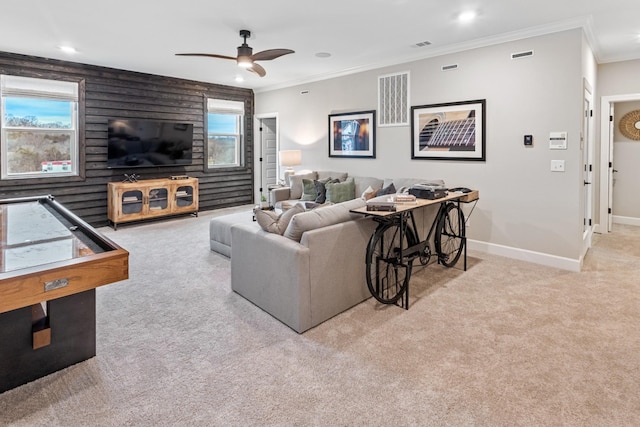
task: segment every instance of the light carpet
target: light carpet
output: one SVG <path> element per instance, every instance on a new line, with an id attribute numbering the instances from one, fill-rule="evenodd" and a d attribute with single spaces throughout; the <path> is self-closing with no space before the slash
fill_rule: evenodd
<path id="1" fill-rule="evenodd" d="M 392 426 L 607 426 L 640 425 L 640 284 L 640 229 L 617 224 L 612 235 L 597 235 L 580 274 L 480 253 L 470 253 L 468 272 L 434 265 L 413 271 L 410 310 L 381 305 L 370 299 L 300 335 L 230 290 L 230 260 L 208 250 L 208 221 L 214 216 L 235 211 L 228 209 L 164 221 L 100 230 L 130 252 L 130 280 L 97 289 L 97 357 L 0 395 L 0 425 L 23 426 Z"/>

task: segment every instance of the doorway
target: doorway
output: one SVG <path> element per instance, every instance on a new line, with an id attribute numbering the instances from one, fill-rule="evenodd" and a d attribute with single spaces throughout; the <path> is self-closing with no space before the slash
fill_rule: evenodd
<path id="1" fill-rule="evenodd" d="M 601 100 L 600 159 L 600 196 L 599 223 L 598 232 L 605 233 L 611 232 L 613 221 L 613 177 L 615 168 L 614 161 L 614 149 L 613 132 L 615 121 L 615 110 L 614 106 L 616 102 L 640 101 L 640 92 L 635 94 L 603 96 Z"/>
<path id="2" fill-rule="evenodd" d="M 279 148 L 277 115 L 271 114 L 269 115 L 262 115 L 258 117 L 259 143 L 260 146 L 259 165 L 256 169 L 260 171 L 259 176 L 259 181 L 257 187 L 261 195 L 267 195 L 269 186 L 277 184 L 278 178 L 278 148 Z"/>

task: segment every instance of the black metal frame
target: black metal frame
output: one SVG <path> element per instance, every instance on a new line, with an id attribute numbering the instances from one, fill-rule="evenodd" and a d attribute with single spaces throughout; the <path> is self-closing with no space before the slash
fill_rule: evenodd
<path id="1" fill-rule="evenodd" d="M 399 242 L 404 242 L 405 235 L 407 229 L 411 230 L 417 242 L 411 246 L 401 250 L 398 254 L 398 261 L 397 265 L 407 268 L 404 260 L 408 260 L 412 261 L 416 258 L 421 258 L 425 249 L 429 246 L 429 242 L 442 216 L 446 214 L 446 209 L 449 204 L 456 204 L 459 212 L 462 212 L 460 206 L 460 198 L 454 201 L 447 200 L 440 203 L 438 211 L 431 225 L 428 233 L 425 239 L 421 240 L 413 212 L 413 209 L 400 212 L 387 216 L 376 216 L 372 218 L 380 224 L 370 239 L 369 248 L 377 232 L 377 231 L 388 224 L 397 224 L 400 231 Z M 399 306 L 408 310 L 409 306 L 409 297 L 410 279 L 411 271 L 407 270 L 408 274 L 407 285 L 403 296 L 394 303 Z M 467 241 L 466 231 L 462 237 L 464 271 L 467 271 Z M 431 258 L 437 256 L 437 262 L 440 263 L 442 254 L 429 251 L 427 262 L 420 262 L 424 265 L 428 265 Z M 465 219 L 463 226 L 467 223 Z M 368 270 L 366 274 L 371 274 Z"/>

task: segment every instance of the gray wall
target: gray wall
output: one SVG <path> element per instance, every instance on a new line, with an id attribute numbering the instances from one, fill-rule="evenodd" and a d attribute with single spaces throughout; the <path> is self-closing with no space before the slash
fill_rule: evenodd
<path id="1" fill-rule="evenodd" d="M 303 149 L 303 164 L 296 169 L 325 169 L 347 171 L 353 175 L 370 175 L 382 177 L 406 177 L 443 178 L 448 186 L 465 186 L 480 189 L 480 200 L 470 220 L 468 236 L 478 244 L 494 248 L 511 248 L 525 254 L 531 251 L 574 261 L 580 260 L 582 248 L 582 197 L 580 137 L 582 108 L 583 78 L 591 61 L 584 59 L 585 45 L 581 29 L 577 29 L 438 57 L 308 84 L 256 94 L 256 114 L 278 113 L 281 149 Z M 409 127 L 377 128 L 377 159 L 328 158 L 328 113 L 377 109 L 377 79 L 379 75 L 402 71 L 410 71 L 410 102 L 413 106 L 444 102 L 487 99 L 486 162 L 411 160 Z M 554 151 L 548 149 L 549 132 L 567 130 L 569 137 L 568 150 Z M 551 159 L 566 160 L 566 173 L 550 172 Z M 534 57 L 512 61 L 510 53 L 534 49 Z M 523 146 L 523 134 L 533 134 L 534 147 Z M 459 63 L 459 70 L 442 72 L 441 65 Z M 308 95 L 301 95 L 301 90 L 309 90 Z"/>

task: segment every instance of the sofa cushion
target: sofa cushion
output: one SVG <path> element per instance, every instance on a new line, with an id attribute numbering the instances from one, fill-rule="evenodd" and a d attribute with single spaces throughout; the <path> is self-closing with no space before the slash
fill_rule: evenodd
<path id="1" fill-rule="evenodd" d="M 360 196 L 369 186 L 374 190 L 380 190 L 383 186 L 384 180 L 379 178 L 373 177 L 363 177 L 355 176 L 353 177 L 355 184 L 355 195 Z"/>
<path id="2" fill-rule="evenodd" d="M 263 230 L 272 233 L 282 235 L 286 229 L 292 217 L 297 214 L 305 211 L 304 206 L 297 204 L 281 214 L 277 214 L 273 211 L 269 210 L 255 209 L 254 212 L 257 222 Z"/>
<path id="3" fill-rule="evenodd" d="M 315 229 L 351 220 L 355 214 L 351 214 L 349 210 L 365 206 L 365 202 L 358 198 L 342 203 L 308 211 L 295 215 L 289 223 L 283 235 L 291 239 L 299 242 L 304 232 Z"/>
<path id="4" fill-rule="evenodd" d="M 346 180 L 348 176 L 347 172 L 325 171 L 317 171 L 317 179 L 319 180 L 336 179 L 342 182 Z"/>
<path id="5" fill-rule="evenodd" d="M 308 172 L 310 173 L 290 175 L 290 199 L 301 199 L 303 192 L 303 185 L 302 180 L 307 179 L 314 180 L 318 178 L 316 172 Z"/>
<path id="6" fill-rule="evenodd" d="M 326 202 L 339 203 L 354 199 L 355 197 L 355 184 L 353 178 L 348 178 L 346 181 L 338 183 L 328 183 L 325 185 L 326 189 Z"/>

